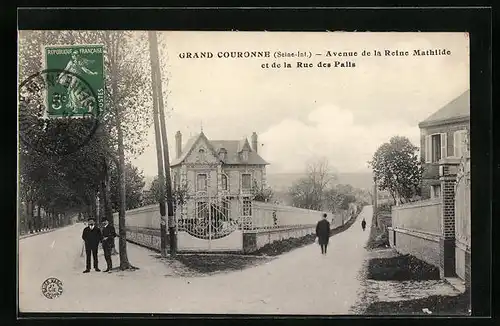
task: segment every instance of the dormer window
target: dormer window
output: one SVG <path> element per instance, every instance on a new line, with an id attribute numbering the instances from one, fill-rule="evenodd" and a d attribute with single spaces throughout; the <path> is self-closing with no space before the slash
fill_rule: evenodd
<path id="1" fill-rule="evenodd" d="M 219 156 L 220 160 L 224 161 L 225 159 L 226 161 L 227 154 L 227 150 L 225 148 L 221 148 L 219 151 Z"/>
<path id="2" fill-rule="evenodd" d="M 248 150 L 243 150 L 241 154 L 242 160 L 244 161 L 248 161 Z"/>

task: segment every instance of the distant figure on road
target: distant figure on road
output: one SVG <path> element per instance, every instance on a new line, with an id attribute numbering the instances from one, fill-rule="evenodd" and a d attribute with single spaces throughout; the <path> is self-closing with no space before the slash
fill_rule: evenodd
<path id="1" fill-rule="evenodd" d="M 328 214 L 324 213 L 322 219 L 317 223 L 316 230 L 316 237 L 317 235 L 319 246 L 320 244 L 322 254 L 326 254 L 330 235 L 330 224 L 327 219 L 327 215 Z"/>
<path id="2" fill-rule="evenodd" d="M 366 222 L 364 218 L 363 219 L 361 223 L 361 225 L 364 232 L 366 227 Z"/>
<path id="3" fill-rule="evenodd" d="M 98 246 L 101 241 L 102 237 L 101 230 L 97 227 L 95 227 L 95 218 L 88 218 L 88 226 L 84 228 L 82 235 L 82 240 L 83 238 L 85 244 L 86 258 L 86 268 L 82 273 L 89 273 L 91 266 L 91 254 L 93 257 L 93 266 L 96 271 L 100 272 L 100 269 L 98 267 L 98 255 L 97 257 Z"/>
<path id="4" fill-rule="evenodd" d="M 102 237 L 103 237 L 102 244 L 105 259 L 107 264 L 107 268 L 104 272 L 110 272 L 112 268 L 112 260 L 111 258 L 114 241 L 114 239 L 116 235 L 115 229 L 113 225 L 109 224 L 108 220 L 104 220 L 103 222 Z"/>

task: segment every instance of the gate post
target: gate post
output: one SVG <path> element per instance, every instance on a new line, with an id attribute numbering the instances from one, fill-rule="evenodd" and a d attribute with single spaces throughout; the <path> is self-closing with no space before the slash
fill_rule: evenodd
<path id="1" fill-rule="evenodd" d="M 455 188 L 457 171 L 459 160 L 455 158 L 445 158 L 440 161 L 439 172 L 441 184 L 441 199 L 442 203 L 441 224 L 441 236 L 439 245 L 440 249 L 440 264 L 439 269 L 441 278 L 456 276 L 455 265 Z"/>

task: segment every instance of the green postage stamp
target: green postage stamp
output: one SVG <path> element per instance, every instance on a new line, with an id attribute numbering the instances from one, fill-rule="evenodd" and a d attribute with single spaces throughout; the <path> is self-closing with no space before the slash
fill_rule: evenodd
<path id="1" fill-rule="evenodd" d="M 96 117 L 103 110 L 105 89 L 104 72 L 103 45 L 67 45 L 61 46 L 44 46 L 45 66 L 46 70 L 50 71 L 57 72 L 54 86 L 47 89 L 46 96 L 48 116 L 53 118 L 69 116 L 75 117 L 92 116 Z M 94 103 L 96 98 L 99 103 Z"/>

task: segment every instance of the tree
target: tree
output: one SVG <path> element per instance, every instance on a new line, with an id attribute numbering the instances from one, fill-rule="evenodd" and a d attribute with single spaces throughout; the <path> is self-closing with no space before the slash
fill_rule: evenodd
<path id="1" fill-rule="evenodd" d="M 273 190 L 269 187 L 265 187 L 263 184 L 259 185 L 256 180 L 254 180 L 252 188 L 253 200 L 263 202 L 268 202 L 272 200 L 274 196 L 274 194 Z"/>
<path id="2" fill-rule="evenodd" d="M 387 190 L 396 202 L 402 203 L 410 201 L 412 197 L 419 195 L 421 191 L 420 187 L 423 169 L 419 160 L 417 152 L 418 148 L 411 143 L 408 138 L 399 136 L 393 136 L 389 142 L 381 145 L 374 154 L 372 160 L 367 163 L 372 167 L 377 183 L 378 189 L 383 190 Z"/>
<path id="3" fill-rule="evenodd" d="M 126 209 L 128 210 L 140 207 L 142 203 L 142 191 L 145 185 L 143 173 L 138 168 L 134 166 L 130 163 L 127 163 L 125 169 L 125 176 L 126 198 Z M 111 172 L 111 204 L 113 211 L 119 211 L 120 200 L 118 172 L 116 167 L 112 167 Z"/>
<path id="4" fill-rule="evenodd" d="M 326 158 L 321 158 L 308 163 L 306 169 L 306 176 L 295 182 L 289 190 L 289 195 L 291 196 L 293 205 L 298 207 L 316 210 L 321 210 L 324 205 L 324 197 L 326 189 L 336 180 L 336 176 L 332 171 Z"/>
<path id="5" fill-rule="evenodd" d="M 152 181 L 149 189 L 145 198 L 144 205 L 150 205 L 159 203 L 161 197 L 161 193 L 160 188 L 158 177 L 156 176 Z M 186 182 L 172 188 L 172 196 L 175 203 L 178 206 L 184 205 L 188 199 L 189 189 L 187 182 Z M 165 200 L 167 199 L 164 193 Z"/>
<path id="6" fill-rule="evenodd" d="M 70 187 L 86 205 L 91 206 L 94 212 L 96 205 L 96 199 L 99 192 L 103 192 L 106 206 L 106 215 L 111 219 L 111 202 L 109 198 L 110 180 L 109 176 L 113 163 L 118 170 L 120 197 L 119 221 L 120 247 L 120 269 L 134 268 L 129 262 L 126 251 L 125 211 L 126 205 L 125 156 L 133 156 L 141 154 L 144 148 L 145 131 L 151 123 L 152 116 L 150 112 L 152 100 L 150 90 L 146 85 L 150 85 L 150 67 L 148 63 L 146 34 L 142 32 L 108 31 L 21 31 L 20 35 L 19 48 L 20 65 L 19 74 L 21 79 L 42 70 L 42 46 L 50 44 L 104 44 L 104 53 L 106 86 L 105 93 L 104 114 L 99 117 L 99 128 L 93 137 L 101 141 L 83 146 L 90 149 L 74 156 L 86 154 L 85 160 L 92 162 L 92 168 L 82 172 L 76 171 L 80 164 L 72 166 L 67 162 L 62 165 L 66 167 L 66 179 L 73 179 L 78 182 Z M 86 119 L 41 119 L 38 111 L 38 117 L 31 114 L 23 124 L 29 127 L 19 130 L 21 134 L 29 132 L 32 138 L 39 142 L 39 147 L 49 146 L 56 149 L 82 132 L 88 132 L 91 125 Z M 43 105 L 31 105 L 30 109 L 41 107 Z"/>

